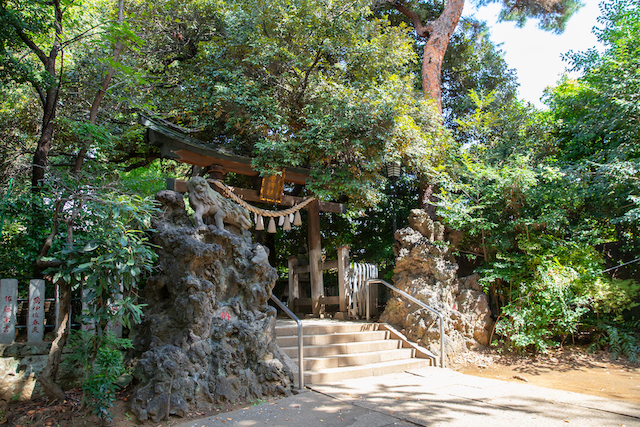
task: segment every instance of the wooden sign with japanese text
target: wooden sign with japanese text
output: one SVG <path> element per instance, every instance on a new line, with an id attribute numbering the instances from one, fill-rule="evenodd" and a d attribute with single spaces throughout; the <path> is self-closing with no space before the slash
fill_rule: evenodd
<path id="1" fill-rule="evenodd" d="M 262 178 L 262 184 L 260 192 L 260 200 L 273 203 L 280 203 L 282 202 L 284 186 L 284 175 L 275 175 L 271 176 Z"/>

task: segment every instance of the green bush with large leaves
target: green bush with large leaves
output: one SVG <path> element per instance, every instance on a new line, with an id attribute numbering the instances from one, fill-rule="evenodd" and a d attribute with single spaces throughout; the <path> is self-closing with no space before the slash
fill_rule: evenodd
<path id="1" fill-rule="evenodd" d="M 50 191 L 56 197 L 50 202 L 55 206 L 53 223 L 65 225 L 53 228 L 49 238 L 52 243 L 51 255 L 41 259 L 53 266 L 44 273 L 50 275 L 52 281 L 71 290 L 81 288 L 85 291 L 83 296 L 88 308 L 82 314 L 83 323 L 90 326 L 90 331 L 72 332 L 71 342 L 74 352 L 72 358 L 82 361 L 85 374 L 83 385 L 83 403 L 90 406 L 100 418 L 110 418 L 108 409 L 114 399 L 115 381 L 123 372 L 121 349 L 132 347 L 129 339 L 115 340 L 108 330 L 118 322 L 128 328 L 142 320 L 142 306 L 138 300 L 138 290 L 152 268 L 157 257 L 148 235 L 151 217 L 157 211 L 155 200 L 121 192 L 116 186 L 105 183 L 101 185 L 90 184 L 67 177 L 49 181 Z"/>

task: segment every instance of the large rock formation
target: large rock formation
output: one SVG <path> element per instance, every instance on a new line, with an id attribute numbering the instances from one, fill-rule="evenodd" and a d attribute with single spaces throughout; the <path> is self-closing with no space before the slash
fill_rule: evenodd
<path id="1" fill-rule="evenodd" d="M 477 344 L 488 345 L 490 331 L 493 325 L 488 300 L 478 283 L 478 275 L 458 279 L 456 275 L 458 267 L 450 253 L 448 243 L 444 241 L 444 226 L 438 222 L 433 222 L 423 210 L 411 210 L 408 227 L 397 231 L 395 235 L 396 243 L 394 250 L 397 257 L 393 280 L 396 287 L 415 297 L 440 312 L 444 316 L 445 344 L 445 352 L 449 358 L 455 353 L 464 351 Z M 438 316 L 428 310 L 421 308 L 402 297 L 392 295 L 380 320 L 391 324 L 401 329 L 408 338 L 431 350 L 436 354 L 440 353 Z"/>
<path id="2" fill-rule="evenodd" d="M 266 304 L 278 274 L 269 264 L 264 246 L 251 243 L 251 233 L 228 223 L 223 230 L 213 225 L 193 227 L 186 213 L 182 194 L 164 190 L 156 196 L 163 206 L 163 216 L 155 221 L 153 242 L 158 246 L 159 260 L 156 272 L 145 287 L 146 308 L 144 322 L 136 333 L 134 344 L 139 357 L 133 376 L 139 381 L 131 402 L 133 412 L 139 420 L 153 419 L 155 423 L 171 414 L 183 416 L 189 411 L 219 402 L 240 399 L 256 399 L 290 394 L 293 373 L 281 362 L 287 358 L 275 344 L 275 310 Z"/>

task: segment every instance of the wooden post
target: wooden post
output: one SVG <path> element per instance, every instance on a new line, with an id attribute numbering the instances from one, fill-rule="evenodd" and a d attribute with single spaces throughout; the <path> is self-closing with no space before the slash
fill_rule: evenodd
<path id="1" fill-rule="evenodd" d="M 346 286 L 348 279 L 347 275 L 349 270 L 349 246 L 344 245 L 337 248 L 338 260 L 338 275 L 339 297 L 339 310 L 344 313 L 347 311 L 347 307 L 348 303 L 346 297 Z"/>
<path id="2" fill-rule="evenodd" d="M 308 232 L 309 254 L 309 269 L 311 285 L 312 311 L 314 315 L 318 315 L 322 313 L 324 308 L 321 304 L 321 300 L 324 295 L 323 277 L 321 268 L 322 258 L 321 236 L 320 229 L 320 213 L 318 200 L 315 200 L 308 205 Z"/>
<path id="3" fill-rule="evenodd" d="M 300 297 L 299 280 L 298 273 L 295 272 L 295 268 L 297 267 L 298 263 L 297 257 L 293 256 L 288 258 L 288 303 L 289 308 L 295 313 L 296 311 L 296 304 Z"/>
<path id="4" fill-rule="evenodd" d="M 29 286 L 28 317 L 27 324 L 27 341 L 31 343 L 42 342 L 44 337 L 44 312 L 45 290 L 45 284 L 44 280 L 38 279 L 31 279 Z"/>
<path id="5" fill-rule="evenodd" d="M 0 344 L 12 344 L 15 340 L 15 332 L 17 309 L 18 285 L 18 281 L 15 279 L 0 279 L 0 309 L 2 310 L 0 328 Z"/>
<path id="6" fill-rule="evenodd" d="M 370 310 L 370 315 L 377 316 L 378 314 L 378 284 L 374 283 L 369 286 Z M 373 264 L 367 264 L 367 272 L 366 279 L 378 278 L 378 273 L 377 266 Z"/>

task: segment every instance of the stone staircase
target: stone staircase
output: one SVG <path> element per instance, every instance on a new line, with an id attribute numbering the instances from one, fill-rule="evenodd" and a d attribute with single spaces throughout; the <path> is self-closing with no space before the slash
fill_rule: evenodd
<path id="1" fill-rule="evenodd" d="M 347 379 L 381 375 L 436 365 L 436 357 L 425 349 L 407 341 L 403 336 L 388 325 L 379 323 L 317 319 L 304 319 L 303 324 L 304 348 L 304 384 L 322 384 Z M 278 319 L 276 323 L 276 343 L 298 365 L 298 330 L 296 322 L 291 320 Z"/>

